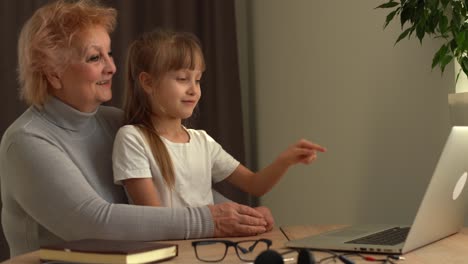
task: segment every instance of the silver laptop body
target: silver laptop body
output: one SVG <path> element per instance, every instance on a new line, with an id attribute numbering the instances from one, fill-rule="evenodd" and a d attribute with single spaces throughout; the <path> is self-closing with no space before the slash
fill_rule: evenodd
<path id="1" fill-rule="evenodd" d="M 458 232 L 462 228 L 468 204 L 468 192 L 465 184 L 467 179 L 468 163 L 468 127 L 456 126 L 452 129 L 446 142 L 432 177 L 411 227 L 394 225 L 361 225 L 351 226 L 296 240 L 292 240 L 286 243 L 286 247 L 346 251 L 352 251 L 372 253 L 403 254 Z M 361 240 L 355 241 L 359 238 L 365 237 L 392 228 L 405 228 L 410 230 L 405 234 L 406 240 L 398 244 L 388 245 L 370 244 Z"/>

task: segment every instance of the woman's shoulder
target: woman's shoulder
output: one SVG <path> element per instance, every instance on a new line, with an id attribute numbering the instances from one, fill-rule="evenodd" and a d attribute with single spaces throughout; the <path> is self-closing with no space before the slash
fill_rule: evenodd
<path id="1" fill-rule="evenodd" d="M 40 115 L 37 110 L 33 107 L 29 107 L 16 119 L 13 122 L 6 130 L 3 137 L 16 135 L 21 134 L 21 135 L 30 134 L 41 134 L 44 130 L 41 128 Z"/>
<path id="2" fill-rule="evenodd" d="M 27 141 L 27 139 L 32 138 L 42 139 L 45 138 L 51 138 L 50 132 L 45 128 L 43 121 L 41 121 L 40 115 L 35 107 L 30 107 L 13 122 L 6 130 L 2 136 L 1 145 L 4 147 L 9 145 L 14 142 L 18 142 L 23 143 Z"/>
<path id="3" fill-rule="evenodd" d="M 124 114 L 122 110 L 116 107 L 110 106 L 100 106 L 97 113 L 101 120 L 108 124 L 116 130 L 123 125 L 124 118 Z"/>
<path id="4" fill-rule="evenodd" d="M 119 108 L 111 106 L 100 106 L 98 112 L 98 114 L 106 119 L 114 122 L 118 122 L 123 123 L 124 115 L 124 111 Z"/>

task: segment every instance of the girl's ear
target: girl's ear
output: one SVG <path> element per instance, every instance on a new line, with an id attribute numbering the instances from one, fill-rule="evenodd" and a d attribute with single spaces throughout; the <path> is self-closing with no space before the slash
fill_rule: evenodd
<path id="1" fill-rule="evenodd" d="M 46 77 L 49 82 L 53 88 L 58 90 L 62 88 L 62 85 L 59 76 L 56 72 L 47 72 L 46 75 Z"/>
<path id="2" fill-rule="evenodd" d="M 147 94 L 152 94 L 153 92 L 154 87 L 153 86 L 153 79 L 151 75 L 146 72 L 141 72 L 138 77 L 140 85 L 141 85 L 144 90 Z"/>

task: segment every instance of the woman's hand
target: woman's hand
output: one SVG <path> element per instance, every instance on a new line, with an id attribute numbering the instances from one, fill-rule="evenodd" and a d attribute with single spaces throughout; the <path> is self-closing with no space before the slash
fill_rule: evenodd
<path id="1" fill-rule="evenodd" d="M 258 211 L 259 213 L 263 215 L 264 218 L 267 223 L 266 227 L 266 231 L 270 231 L 273 229 L 274 225 L 274 220 L 272 215 L 270 209 L 264 206 L 259 206 L 261 207 L 255 207 L 254 209 Z"/>
<path id="2" fill-rule="evenodd" d="M 260 234 L 266 232 L 272 221 L 271 213 L 267 214 L 265 209 L 256 209 L 243 205 L 232 202 L 227 203 L 224 203 L 212 205 L 208 205 L 212 215 L 214 224 L 214 237 L 244 236 L 250 236 Z M 267 220 L 265 219 L 264 215 L 269 215 L 271 218 Z"/>

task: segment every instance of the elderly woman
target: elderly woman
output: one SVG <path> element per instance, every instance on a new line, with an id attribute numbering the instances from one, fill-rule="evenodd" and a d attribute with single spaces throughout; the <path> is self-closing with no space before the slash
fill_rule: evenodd
<path id="1" fill-rule="evenodd" d="M 218 236 L 251 235 L 264 232 L 272 226 L 271 214 L 267 208 L 255 209 L 234 203 L 227 203 L 195 208 L 162 208 L 128 205 L 123 188 L 113 184 L 111 157 L 114 136 L 122 121 L 122 112 L 118 109 L 100 105 L 112 98 L 111 84 L 116 68 L 112 56 L 109 34 L 114 28 L 117 13 L 114 9 L 101 6 L 94 1 L 68 2 L 62 0 L 45 5 L 36 11 L 23 27 L 19 40 L 19 76 L 22 98 L 30 105 L 29 109 L 10 126 L 3 136 L 0 148 L 1 191 L 3 204 L 2 223 L 12 256 L 38 249 L 40 245 L 67 240 L 88 238 L 146 240 L 183 239 Z"/>

